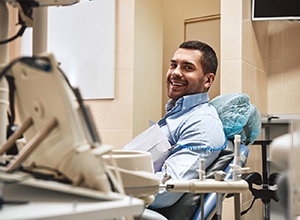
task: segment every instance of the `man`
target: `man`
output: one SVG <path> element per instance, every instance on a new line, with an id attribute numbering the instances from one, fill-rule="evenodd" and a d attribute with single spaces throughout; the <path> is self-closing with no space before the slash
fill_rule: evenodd
<path id="1" fill-rule="evenodd" d="M 167 92 L 170 99 L 166 106 L 166 114 L 158 123 L 170 142 L 171 146 L 175 146 L 167 160 L 165 162 L 167 171 L 171 179 L 198 179 L 199 160 L 204 158 L 204 168 L 207 168 L 218 156 L 221 150 L 225 148 L 227 143 L 222 124 L 214 107 L 209 104 L 208 91 L 214 81 L 218 64 L 216 54 L 210 46 L 202 42 L 196 41 L 188 41 L 181 44 L 174 54 L 170 62 L 169 68 L 166 74 Z M 163 190 L 157 194 L 154 201 L 148 208 L 159 212 L 165 208 L 171 207 L 182 197 L 183 193 L 176 193 L 168 192 Z M 176 218 L 176 210 L 172 210 L 172 214 L 161 212 L 169 219 L 183 219 L 180 217 Z M 161 168 L 163 169 L 155 174 L 162 179 L 166 167 Z"/>

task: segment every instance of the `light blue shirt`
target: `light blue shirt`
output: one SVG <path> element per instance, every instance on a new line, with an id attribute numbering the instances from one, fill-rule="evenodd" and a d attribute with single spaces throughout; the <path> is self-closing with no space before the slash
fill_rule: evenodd
<path id="1" fill-rule="evenodd" d="M 209 102 L 208 93 L 202 93 L 185 96 L 177 100 L 175 104 L 174 100 L 169 101 L 166 106 L 166 114 L 158 123 L 170 142 L 171 146 L 177 146 L 172 150 L 171 154 L 165 162 L 167 166 L 167 172 L 173 180 L 186 179 L 195 179 L 199 178 L 198 172 L 199 166 L 199 161 L 202 157 L 204 160 L 204 169 L 206 169 L 218 156 L 221 150 L 225 148 L 227 143 L 223 129 L 222 123 L 215 108 L 207 102 Z M 149 206 L 152 208 L 159 208 L 171 206 L 174 203 L 184 194 L 180 193 L 168 192 L 162 189 L 156 196 L 154 202 Z M 165 171 L 163 167 L 160 171 L 155 174 L 161 179 Z"/>

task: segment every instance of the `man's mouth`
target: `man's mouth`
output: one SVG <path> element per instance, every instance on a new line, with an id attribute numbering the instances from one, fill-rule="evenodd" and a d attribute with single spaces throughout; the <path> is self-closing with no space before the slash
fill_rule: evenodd
<path id="1" fill-rule="evenodd" d="M 183 82 L 179 82 L 171 81 L 170 82 L 173 86 L 180 87 L 184 86 L 187 84 Z"/>

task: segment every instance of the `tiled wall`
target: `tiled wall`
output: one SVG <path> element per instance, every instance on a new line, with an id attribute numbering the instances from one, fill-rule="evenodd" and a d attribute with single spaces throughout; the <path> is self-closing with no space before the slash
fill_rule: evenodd
<path id="1" fill-rule="evenodd" d="M 262 113 L 267 113 L 267 90 L 268 86 L 267 79 L 267 60 L 266 60 L 268 49 L 268 37 L 267 33 L 268 29 L 266 25 L 255 26 L 251 20 L 251 1 L 244 1 L 230 0 L 225 2 L 222 1 L 221 22 L 221 82 L 221 93 L 243 92 L 249 95 L 252 103 L 255 104 Z"/>
<path id="2" fill-rule="evenodd" d="M 251 21 L 251 0 L 242 1 L 234 0 L 228 0 L 222 4 L 222 27 L 221 46 L 222 72 L 221 93 L 236 92 L 243 92 L 249 94 L 252 102 L 256 105 L 263 114 L 300 114 L 300 103 L 296 100 L 300 100 L 299 86 L 300 78 L 300 45 L 298 42 L 298 36 L 300 33 L 300 21 Z"/>
<path id="3" fill-rule="evenodd" d="M 269 114 L 300 114 L 300 86 L 299 88 L 300 80 L 300 56 L 299 58 L 300 50 L 299 38 L 300 32 L 300 21 L 268 21 L 269 33 L 268 38 L 269 42 L 268 70 L 268 111 Z"/>

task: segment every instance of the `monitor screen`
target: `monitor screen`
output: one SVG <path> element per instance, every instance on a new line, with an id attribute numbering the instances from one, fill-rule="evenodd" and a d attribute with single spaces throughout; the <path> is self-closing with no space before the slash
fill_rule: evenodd
<path id="1" fill-rule="evenodd" d="M 253 21 L 266 20 L 300 20 L 300 1 L 298 0 L 252 0 L 252 19 Z"/>

